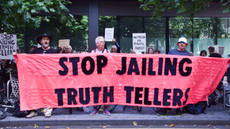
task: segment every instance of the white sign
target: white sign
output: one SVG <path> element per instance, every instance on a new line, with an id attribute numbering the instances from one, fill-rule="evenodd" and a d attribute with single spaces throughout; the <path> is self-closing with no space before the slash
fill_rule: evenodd
<path id="1" fill-rule="evenodd" d="M 218 45 L 214 45 L 211 47 L 214 47 L 215 51 L 213 52 L 218 53 L 219 53 L 219 51 L 218 47 L 219 49 Z"/>
<path id="2" fill-rule="evenodd" d="M 137 53 L 146 52 L 146 33 L 134 33 L 132 34 L 133 40 L 133 50 Z"/>
<path id="3" fill-rule="evenodd" d="M 105 40 L 108 41 L 112 41 L 114 38 L 114 28 L 105 28 Z"/>
<path id="4" fill-rule="evenodd" d="M 14 52 L 17 52 L 17 38 L 15 34 L 0 34 L 0 59 L 12 59 L 12 56 Z"/>
<path id="5" fill-rule="evenodd" d="M 215 49 L 215 53 L 219 53 L 221 55 L 225 54 L 224 53 L 224 47 L 223 46 L 213 45 L 214 49 Z"/>
<path id="6" fill-rule="evenodd" d="M 219 46 L 218 48 L 219 50 L 219 54 L 223 56 L 224 52 L 224 47 L 223 46 Z"/>

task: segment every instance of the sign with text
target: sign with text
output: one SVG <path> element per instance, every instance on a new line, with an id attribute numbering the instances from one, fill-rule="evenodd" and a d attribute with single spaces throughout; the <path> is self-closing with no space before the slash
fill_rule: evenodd
<path id="1" fill-rule="evenodd" d="M 114 38 L 114 28 L 105 28 L 105 40 L 108 41 L 112 41 Z"/>
<path id="2" fill-rule="evenodd" d="M 68 47 L 70 43 L 70 39 L 60 39 L 59 41 L 59 45 L 57 46 L 62 47 Z"/>
<path id="3" fill-rule="evenodd" d="M 0 34 L 0 59 L 11 59 L 13 58 L 12 55 L 14 52 L 17 52 L 17 38 L 15 34 Z"/>
<path id="4" fill-rule="evenodd" d="M 168 55 L 160 54 L 118 54 L 110 53 L 106 54 L 94 53 L 88 53 L 84 54 L 19 54 L 14 56 L 16 61 L 19 76 L 20 100 L 21 110 L 27 110 L 50 107 L 56 108 L 69 107 L 77 107 L 99 105 L 107 105 L 112 104 L 151 107 L 177 108 L 185 106 L 187 104 L 195 104 L 200 101 L 206 101 L 209 95 L 214 91 L 224 74 L 228 66 L 229 59 L 219 58 L 213 58 L 193 56 L 189 57 L 183 56 Z"/>
<path id="5" fill-rule="evenodd" d="M 218 46 L 219 52 L 219 54 L 223 56 L 224 52 L 224 47 L 222 46 Z"/>
<path id="6" fill-rule="evenodd" d="M 136 52 L 146 52 L 146 33 L 133 33 L 132 37 L 133 39 L 133 50 Z"/>

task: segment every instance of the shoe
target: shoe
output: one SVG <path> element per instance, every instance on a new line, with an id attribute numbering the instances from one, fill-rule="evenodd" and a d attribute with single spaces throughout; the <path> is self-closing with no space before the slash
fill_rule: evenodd
<path id="1" fill-rule="evenodd" d="M 42 111 L 44 112 L 45 118 L 47 118 L 51 117 L 51 114 L 53 109 L 51 108 L 46 108 Z"/>
<path id="2" fill-rule="evenodd" d="M 176 115 L 183 116 L 185 115 L 183 113 L 180 109 L 176 109 Z"/>
<path id="3" fill-rule="evenodd" d="M 25 117 L 27 118 L 31 118 L 37 116 L 37 112 L 36 111 L 32 111 Z"/>
<path id="4" fill-rule="evenodd" d="M 110 116 L 112 114 L 107 110 L 109 109 L 105 109 L 103 113 L 106 115 Z"/>
<path id="5" fill-rule="evenodd" d="M 97 115 L 98 113 L 98 112 L 95 108 L 91 113 L 90 115 L 93 116 L 93 115 Z"/>
<path id="6" fill-rule="evenodd" d="M 167 113 L 166 109 L 161 109 L 159 113 L 156 115 L 161 116 L 167 115 Z"/>

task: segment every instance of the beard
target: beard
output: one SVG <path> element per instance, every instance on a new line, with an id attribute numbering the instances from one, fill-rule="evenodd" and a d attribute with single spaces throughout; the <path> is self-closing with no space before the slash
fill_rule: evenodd
<path id="1" fill-rule="evenodd" d="M 48 44 L 44 43 L 41 45 L 45 48 L 49 47 L 49 44 L 47 43 Z"/>

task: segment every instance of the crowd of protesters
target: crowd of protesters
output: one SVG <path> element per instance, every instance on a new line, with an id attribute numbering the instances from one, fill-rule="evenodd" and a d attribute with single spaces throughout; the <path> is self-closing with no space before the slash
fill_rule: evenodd
<path id="1" fill-rule="evenodd" d="M 36 38 L 37 42 L 42 46 L 38 48 L 34 46 L 31 46 L 30 49 L 29 54 L 54 54 L 58 53 L 63 54 L 68 54 L 72 53 L 72 48 L 70 45 L 65 47 L 61 47 L 61 48 L 60 52 L 57 52 L 57 50 L 50 47 L 49 45 L 52 40 L 52 36 L 50 36 L 46 34 L 42 34 L 42 35 Z M 108 49 L 105 42 L 106 42 L 103 36 L 98 36 L 95 40 L 96 46 L 97 47 L 90 52 L 93 53 L 120 53 L 120 47 L 114 38 L 112 41 L 115 44 L 111 46 L 111 50 L 108 50 Z M 192 56 L 193 54 L 185 50 L 185 48 L 189 45 L 186 38 L 182 36 L 178 41 L 177 44 L 178 48 L 170 50 L 168 54 L 173 55 L 175 55 Z M 7 77 L 5 72 L 4 71 L 8 62 L 7 60 L 0 60 L 1 62 L 1 68 L 3 72 L 0 73 L 2 77 L 0 86 L 0 91 L 3 91 L 5 88 L 4 84 L 6 84 Z M 214 47 L 210 47 L 208 48 L 210 55 L 209 57 L 216 57 L 220 58 L 223 57 L 219 54 L 214 52 Z M 45 108 L 43 111 L 46 118 L 51 117 L 51 114 L 53 109 L 51 108 Z M 147 54 L 160 54 L 160 50 L 151 48 L 148 48 L 146 55 Z M 32 110 L 28 112 L 30 113 L 25 117 L 29 118 L 37 116 L 37 110 Z M 112 114 L 108 111 L 108 105 L 104 105 L 104 109 L 103 113 L 108 116 Z M 158 115 L 160 116 L 165 115 L 167 114 L 167 110 L 171 110 L 172 109 L 167 109 L 165 108 L 161 110 Z M 96 105 L 90 114 L 91 116 L 98 114 L 98 110 Z M 177 108 L 175 112 L 176 112 L 176 114 L 181 116 L 184 114 L 183 113 L 180 108 Z M 200 56 L 207 56 L 207 52 L 203 49 L 200 53 Z M 136 53 L 136 52 L 132 50 L 131 53 Z M 229 79 L 230 77 L 230 71 L 229 73 Z"/>

